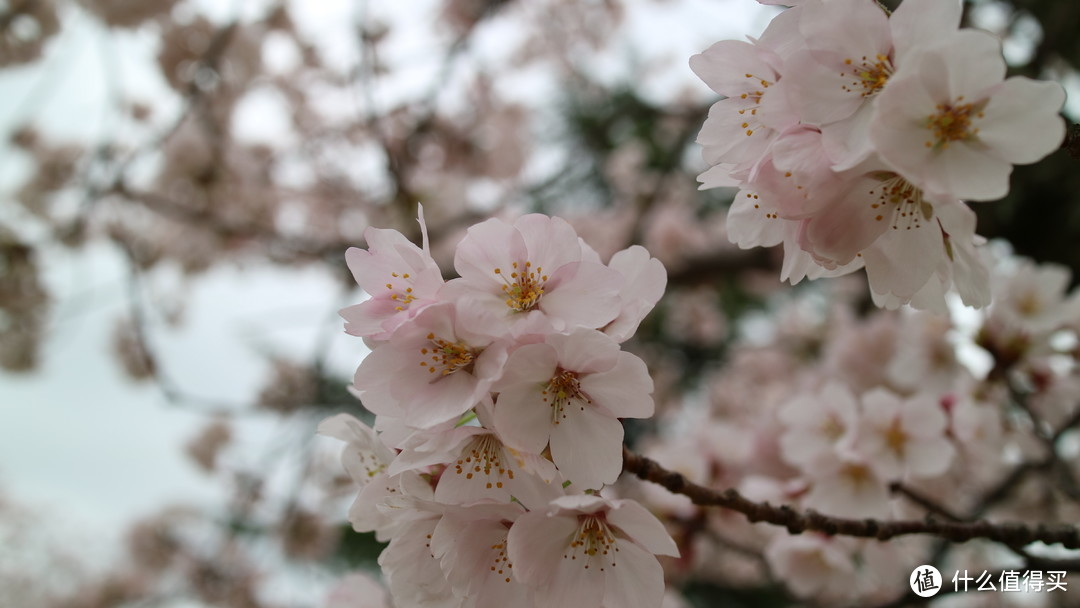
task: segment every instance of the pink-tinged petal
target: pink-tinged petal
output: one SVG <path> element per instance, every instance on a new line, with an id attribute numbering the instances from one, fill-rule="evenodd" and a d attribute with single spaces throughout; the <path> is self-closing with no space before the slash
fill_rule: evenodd
<path id="1" fill-rule="evenodd" d="M 509 273 L 513 262 L 524 262 L 527 258 L 527 250 L 525 242 L 519 231 L 512 226 L 496 218 L 493 218 L 469 228 L 465 236 L 459 244 L 455 253 L 454 266 L 460 276 L 479 290 L 491 290 L 495 293 L 500 292 L 503 281 L 493 272 L 496 268 Z"/>
<path id="2" fill-rule="evenodd" d="M 940 436 L 945 432 L 948 422 L 947 417 L 942 407 L 933 398 L 923 396 L 913 398 L 908 401 L 900 413 L 903 428 L 917 438 Z"/>
<path id="3" fill-rule="evenodd" d="M 744 92 L 760 90 L 762 86 L 761 80 L 771 82 L 778 80 L 771 66 L 766 63 L 760 51 L 753 45 L 747 42 L 732 40 L 724 40 L 714 44 L 703 52 L 690 58 L 690 67 L 714 92 L 729 97 L 737 97 Z"/>
<path id="4" fill-rule="evenodd" d="M 369 299 L 369 300 L 341 309 L 338 314 L 345 320 L 345 330 L 348 334 L 361 337 L 372 336 L 383 331 L 383 322 L 398 312 L 395 308 L 399 305 L 392 300 L 382 299 Z"/>
<path id="5" fill-rule="evenodd" d="M 364 358 L 354 375 L 353 385 L 360 393 L 360 397 L 365 408 L 374 413 L 395 417 L 402 417 L 405 412 L 400 401 L 390 393 L 395 384 L 387 379 L 397 377 L 404 366 L 415 365 L 413 358 L 391 345 L 387 344 L 375 349 Z"/>
<path id="6" fill-rule="evenodd" d="M 644 247 L 635 245 L 614 254 L 608 266 L 623 275 L 624 282 L 620 297 L 622 303 L 619 316 L 603 329 L 604 333 L 612 337 L 616 342 L 620 343 L 630 338 L 636 331 L 640 323 L 664 294 L 667 278 L 666 269 L 660 261 L 652 257 Z"/>
<path id="7" fill-rule="evenodd" d="M 433 380 L 421 381 L 406 388 L 402 387 L 402 400 L 408 403 L 407 411 L 404 417 L 409 425 L 419 428 L 430 428 L 441 423 L 456 419 L 477 404 L 480 399 L 476 378 L 466 372 L 456 372 L 445 376 L 438 376 Z"/>
<path id="8" fill-rule="evenodd" d="M 610 371 L 617 365 L 620 352 L 619 345 L 607 335 L 599 331 L 582 328 L 570 334 L 555 334 L 548 336 L 546 342 L 556 351 L 559 367 L 582 374 L 591 374 Z"/>
<path id="9" fill-rule="evenodd" d="M 917 224 L 898 224 L 895 229 L 891 227 L 870 247 L 862 252 L 871 289 L 879 294 L 891 293 L 908 301 L 927 281 L 945 254 L 940 228 L 936 221 L 924 222 Z"/>
<path id="10" fill-rule="evenodd" d="M 885 161 L 911 180 L 917 183 L 921 180 L 924 167 L 930 163 L 934 153 L 932 132 L 927 127 L 927 119 L 935 113 L 935 106 L 939 103 L 931 96 L 918 78 L 908 78 L 894 77 L 884 91 L 876 97 L 873 123 L 870 129 L 870 139 Z"/>
<path id="11" fill-rule="evenodd" d="M 897 65 L 903 65 L 907 55 L 911 52 L 926 48 L 947 38 L 956 32 L 959 26 L 962 12 L 962 0 L 905 0 L 893 13 L 889 20 Z"/>
<path id="12" fill-rule="evenodd" d="M 655 407 L 651 394 L 654 386 L 646 364 L 639 358 L 631 353 L 619 352 L 616 365 L 609 371 L 582 376 L 580 384 L 582 392 L 589 396 L 593 405 L 602 407 L 613 416 L 624 418 L 647 418 L 653 415 Z"/>
<path id="13" fill-rule="evenodd" d="M 962 95 L 970 103 L 984 98 L 987 90 L 998 85 L 1004 80 L 1006 73 L 1006 66 L 1002 53 L 1000 40 L 987 32 L 971 29 L 963 29 L 950 36 L 945 44 L 935 47 L 931 53 L 937 56 L 947 58 L 950 96 L 940 101 L 953 101 Z"/>
<path id="14" fill-rule="evenodd" d="M 475 608 L 504 608 L 510 606 L 531 605 L 529 588 L 512 578 L 509 558 L 505 554 L 507 530 L 498 519 L 468 523 L 457 533 L 452 535 L 452 542 L 446 545 L 446 553 L 441 557 L 440 562 L 456 594 L 470 600 L 470 605 Z M 437 527 L 431 543 L 434 550 L 436 538 L 441 530 Z M 443 523 L 451 518 L 443 517 Z"/>
<path id="15" fill-rule="evenodd" d="M 621 275 L 602 264 L 591 262 L 578 262 L 562 266 L 551 275 L 545 286 L 545 290 L 538 307 L 550 318 L 561 322 L 562 327 L 556 326 L 558 330 L 580 327 L 599 328 L 613 320 L 618 313 L 619 301 L 618 296 L 623 280 Z"/>
<path id="16" fill-rule="evenodd" d="M 524 470 L 524 460 L 517 454 L 507 449 L 495 434 L 486 432 L 474 437 L 449 464 L 442 474 L 435 490 L 435 501 L 449 504 L 468 505 L 486 501 L 509 503 L 513 496 L 522 496 L 532 500 L 544 491 L 537 485 L 545 485 L 542 481 Z"/>
<path id="17" fill-rule="evenodd" d="M 561 218 L 536 214 L 524 215 L 514 222 L 514 226 L 522 235 L 528 254 L 527 258 L 535 269 L 550 273 L 562 266 L 582 259 L 582 254 L 577 234 L 571 225 Z"/>
<path id="18" fill-rule="evenodd" d="M 552 424 L 551 405 L 544 401 L 541 391 L 543 387 L 533 384 L 518 384 L 504 389 L 500 392 L 494 415 L 495 428 L 506 443 L 513 448 L 534 454 L 542 451 L 547 444 Z"/>
<path id="19" fill-rule="evenodd" d="M 552 500 L 549 505 L 548 512 L 551 516 L 567 516 L 575 517 L 579 514 L 592 514 L 601 511 L 607 511 L 613 502 L 596 494 L 569 494 Z"/>
<path id="20" fill-rule="evenodd" d="M 552 459 L 562 475 L 573 483 L 573 487 L 579 490 L 598 489 L 603 485 L 613 483 L 619 476 L 622 466 L 622 451 L 623 427 L 618 420 L 600 412 L 596 408 L 572 402 L 564 408 L 565 417 L 551 429 L 550 444 Z"/>
<path id="21" fill-rule="evenodd" d="M 906 455 L 906 463 L 910 474 L 919 477 L 935 477 L 944 473 L 951 465 L 957 449 L 944 437 L 939 437 L 932 440 L 919 442 Z"/>
<path id="22" fill-rule="evenodd" d="M 891 35 L 887 15 L 876 3 L 860 1 L 854 2 L 823 2 L 819 0 L 812 0 L 803 5 L 799 25 L 799 29 L 811 51 L 826 50 L 834 51 L 841 56 L 841 62 L 845 59 L 859 61 L 861 57 L 873 58 L 879 54 L 888 56 L 891 51 Z"/>
<path id="23" fill-rule="evenodd" d="M 679 551 L 676 544 L 661 522 L 638 502 L 631 500 L 615 500 L 612 507 L 607 513 L 607 519 L 608 523 L 618 528 L 629 537 L 645 548 L 649 552 L 653 554 L 679 557 Z"/>
<path id="24" fill-rule="evenodd" d="M 520 581 L 533 586 L 547 585 L 551 582 L 555 564 L 561 561 L 576 533 L 577 525 L 576 518 L 564 517 L 550 517 L 542 511 L 534 510 L 519 516 L 510 529 L 508 536 L 508 553 L 514 565 L 514 575 Z"/>
<path id="25" fill-rule="evenodd" d="M 728 213 L 726 220 L 728 239 L 742 249 L 757 247 L 770 247 L 783 242 L 788 221 L 777 217 L 775 207 L 762 200 L 757 193 L 741 189 L 736 196 Z"/>
<path id="26" fill-rule="evenodd" d="M 793 55 L 795 50 L 805 48 L 805 41 L 799 31 L 799 24 L 801 16 L 802 8 L 785 10 L 774 16 L 759 38 L 747 37 L 760 48 L 769 51 L 770 56 L 765 59 L 772 64 L 778 66 L 782 64 L 782 59 Z M 782 4 L 788 6 L 796 6 L 802 4 L 806 0 L 794 0 L 790 1 L 774 0 L 758 1 L 762 4 Z"/>
<path id="27" fill-rule="evenodd" d="M 793 96 L 806 124 L 821 126 L 830 124 L 850 117 L 868 100 L 862 94 L 862 87 L 852 88 L 852 77 L 844 71 L 844 59 L 834 53 L 802 53 L 794 56 L 785 65 L 790 71 L 782 81 L 795 89 Z"/>
<path id="28" fill-rule="evenodd" d="M 848 118 L 822 127 L 822 146 L 830 160 L 834 171 L 844 171 L 852 168 L 870 158 L 876 150 L 869 134 L 874 115 L 873 104 L 864 103 Z"/>
<path id="29" fill-rule="evenodd" d="M 843 265 L 851 262 L 857 254 L 874 242 L 891 224 L 892 209 L 884 207 L 878 197 L 874 195 L 874 188 L 880 185 L 880 180 L 860 179 L 852 181 L 833 202 L 807 221 L 800 232 L 799 244 L 818 259 L 825 259 L 834 264 Z"/>
<path id="30" fill-rule="evenodd" d="M 520 384 L 525 383 L 534 387 L 539 383 L 546 383 L 554 376 L 556 369 L 559 364 L 558 354 L 552 346 L 547 344 L 526 344 L 515 349 L 509 356 L 505 365 L 506 369 L 499 381 L 495 383 L 493 389 L 497 392 L 508 389 Z"/>
<path id="31" fill-rule="evenodd" d="M 988 306 L 991 298 L 989 272 L 985 262 L 976 250 L 974 243 L 976 237 L 974 233 L 976 222 L 975 214 L 965 203 L 954 201 L 947 204 L 936 204 L 936 212 L 943 230 L 948 236 L 946 252 L 951 252 L 952 266 L 952 282 L 965 304 L 977 308 Z"/>
<path id="32" fill-rule="evenodd" d="M 720 187 L 731 187 L 738 188 L 741 184 L 740 180 L 732 176 L 732 171 L 735 165 L 721 164 L 712 167 L 706 171 L 700 174 L 697 178 L 700 183 L 699 189 L 702 190 Z"/>
<path id="33" fill-rule="evenodd" d="M 436 519 L 415 522 L 393 538 L 389 546 L 380 554 L 379 561 L 395 601 L 408 605 L 424 606 L 426 608 L 455 608 L 460 606 L 461 601 L 453 595 L 437 560 L 432 556 L 427 548 L 427 536 L 434 531 Z"/>
<path id="34" fill-rule="evenodd" d="M 867 421 L 876 424 L 886 424 L 898 416 L 901 410 L 901 401 L 896 395 L 887 390 L 880 388 L 876 388 L 869 391 L 862 396 L 862 412 Z"/>
<path id="35" fill-rule="evenodd" d="M 607 570 L 604 582 L 604 593 L 603 608 L 655 608 L 662 603 L 665 589 L 663 571 L 655 556 L 633 543 L 624 541 L 618 541 L 618 551 L 612 567 Z"/>
<path id="36" fill-rule="evenodd" d="M 551 584 L 542 586 L 536 590 L 537 608 L 565 608 L 569 606 L 601 606 L 605 586 L 604 573 L 598 570 L 586 568 L 580 558 L 576 559 L 572 555 L 551 565 L 554 571 Z"/>
<path id="37" fill-rule="evenodd" d="M 708 116 L 695 142 L 703 146 L 702 156 L 706 163 L 712 165 L 723 162 L 736 162 L 745 157 L 753 157 L 763 151 L 768 139 L 762 133 L 754 134 L 761 127 L 756 115 L 751 112 L 758 104 L 757 100 L 735 96 L 714 103 L 710 108 Z"/>
<path id="38" fill-rule="evenodd" d="M 945 299 L 946 289 L 939 275 L 933 274 L 928 280 L 926 284 L 913 295 L 908 303 L 913 309 L 927 311 L 946 317 L 948 316 L 948 307 Z M 892 308 L 894 311 L 898 306 Z"/>
<path id="39" fill-rule="evenodd" d="M 977 143 L 957 142 L 940 152 L 926 174 L 928 187 L 933 190 L 949 193 L 957 198 L 976 201 L 995 200 L 1005 196 L 1009 189 L 1009 177 L 1012 171 L 1011 163 L 986 153 L 986 148 Z"/>
<path id="40" fill-rule="evenodd" d="M 1027 164 L 1036 162 L 1058 148 L 1065 134 L 1065 124 L 1059 113 L 1065 101 L 1065 92 L 1059 83 L 1031 80 L 1024 77 L 1014 77 L 1007 80 L 996 90 L 983 110 L 983 117 L 979 122 L 978 140 L 993 149 L 994 154 L 1013 164 Z"/>

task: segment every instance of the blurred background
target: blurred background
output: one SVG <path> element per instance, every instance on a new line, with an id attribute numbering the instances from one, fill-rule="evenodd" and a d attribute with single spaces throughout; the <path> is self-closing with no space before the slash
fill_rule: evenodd
<path id="1" fill-rule="evenodd" d="M 604 258 L 633 243 L 643 244 L 669 268 L 669 292 L 631 348 L 655 363 L 659 402 L 677 402 L 694 392 L 701 373 L 722 363 L 731 341 L 778 323 L 777 305 L 794 297 L 778 280 L 778 251 L 739 251 L 726 241 L 723 216 L 734 192 L 697 190 L 695 176 L 705 168 L 694 140 L 715 95 L 688 70 L 687 59 L 718 40 L 758 35 L 779 9 L 740 0 L 0 0 L 0 607 L 321 607 L 344 573 L 373 568 L 381 545 L 344 522 L 353 488 L 337 462 L 338 446 L 314 437 L 316 423 L 335 412 L 365 413 L 344 388 L 366 350 L 361 341 L 344 335 L 337 310 L 362 299 L 343 261 L 346 247 L 362 246 L 366 226 L 393 228 L 417 238 L 416 203 L 424 203 L 435 258 L 450 271 L 453 247 L 470 223 L 536 211 L 565 216 Z M 1008 199 L 978 206 L 980 234 L 1009 242 L 1019 254 L 1080 269 L 1080 165 L 1063 151 L 1034 166 L 1017 167 Z M 1080 117 L 1080 4 L 1072 0 L 977 0 L 966 5 L 966 22 L 1001 36 L 1012 72 L 1062 82 L 1070 93 L 1066 115 Z M 745 596 L 691 578 L 683 581 L 689 601 L 702 606 L 746 596 L 784 606 L 782 593 Z M 866 310 L 864 280 L 827 286 Z M 631 441 L 651 430 L 645 421 L 629 428 Z"/>

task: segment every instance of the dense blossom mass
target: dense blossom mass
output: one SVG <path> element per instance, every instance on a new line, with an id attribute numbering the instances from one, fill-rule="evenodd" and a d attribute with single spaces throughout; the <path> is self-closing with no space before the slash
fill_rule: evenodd
<path id="1" fill-rule="evenodd" d="M 1072 408 L 1080 295 L 1067 295 L 1068 272 L 1023 262 L 992 277 L 995 254 L 975 232 L 975 215 L 967 203 L 1006 196 L 1012 165 L 1036 162 L 1058 146 L 1063 136 L 1061 86 L 1006 76 L 999 41 L 983 31 L 960 30 L 961 0 L 906 0 L 891 14 L 873 0 L 805 0 L 779 13 L 758 39 L 719 42 L 690 60 L 691 68 L 723 99 L 713 104 L 699 137 L 709 169 L 699 176 L 703 188 L 739 187 L 727 218 L 727 235 L 742 248 L 784 244 L 781 277 L 792 282 L 865 270 L 875 304 L 946 312 L 947 292 L 986 312 L 968 347 L 989 353 L 993 367 L 978 374 L 957 356 L 957 329 L 943 316 L 881 312 L 857 319 L 846 305 L 803 310 L 800 299 L 779 310 L 772 337 L 727 343 L 725 368 L 699 370 L 701 408 L 673 407 L 638 446 L 692 483 L 737 491 L 763 510 L 775 506 L 880 526 L 927 513 L 952 521 L 972 522 L 1005 501 L 1007 471 L 1060 466 L 1057 441 L 1080 417 Z M 757 527 L 736 515 L 701 509 L 684 496 L 618 480 L 623 468 L 624 419 L 652 417 L 665 370 L 670 390 L 689 366 L 636 356 L 622 349 L 664 293 L 668 271 L 640 245 L 601 257 L 564 219 L 531 213 L 512 222 L 491 218 L 469 228 L 452 255 L 456 278 L 447 281 L 431 253 L 422 209 L 419 247 L 394 230 L 366 229 L 367 250 L 349 249 L 347 264 L 369 299 L 341 311 L 347 331 L 372 349 L 356 370 L 351 390 L 375 416 L 372 427 L 345 413 L 326 419 L 318 431 L 345 442 L 342 465 L 360 489 L 348 513 L 354 529 L 388 543 L 378 560 L 395 607 L 650 608 L 679 604 L 664 580 L 782 581 L 793 595 L 833 605 L 891 605 L 912 565 L 923 563 L 930 543 L 908 539 L 883 544 L 867 538 Z M 693 320 L 695 308 L 673 298 L 663 322 L 674 328 L 681 321 L 700 345 L 718 341 Z M 991 563 L 971 552 L 972 564 Z"/>
<path id="2" fill-rule="evenodd" d="M 603 498 L 598 492 L 618 479 L 622 466 L 623 429 L 619 418 L 648 418 L 654 413 L 653 384 L 644 361 L 620 348 L 664 292 L 666 269 L 636 245 L 615 255 L 606 265 L 563 219 L 532 214 L 508 223 L 493 218 L 471 228 L 457 248 L 454 261 L 459 278 L 445 282 L 428 249 L 424 219 L 420 217 L 424 245 L 416 246 L 395 231 L 367 229 L 368 250 L 350 249 L 346 257 L 358 283 L 372 294 L 369 300 L 342 310 L 348 333 L 365 338 L 373 350 L 358 367 L 352 389 L 376 416 L 373 428 L 344 413 L 323 421 L 318 431 L 348 443 L 342 456 L 345 469 L 362 488 L 348 514 L 355 529 L 390 541 L 379 562 L 398 606 L 602 606 L 609 608 L 658 606 L 664 592 L 663 572 L 655 555 L 679 555 L 674 542 L 657 519 L 634 501 Z"/>
<path id="3" fill-rule="evenodd" d="M 719 42 L 689 60 L 698 77 L 724 98 L 713 106 L 698 138 L 710 169 L 701 175 L 702 188 L 733 186 L 740 188 L 729 216 L 729 237 L 742 248 L 784 244 L 783 279 L 792 281 L 842 274 L 865 267 L 875 303 L 892 309 L 907 302 L 918 308 L 944 310 L 944 293 L 955 288 L 966 304 L 977 307 L 989 304 L 988 271 L 978 254 L 974 215 L 963 201 L 985 201 L 1005 197 L 1012 165 L 1036 162 L 1060 146 L 1065 124 L 1058 114 L 1065 100 L 1061 85 L 1018 77 L 1006 79 L 1000 41 L 986 32 L 960 28 L 961 0 L 905 0 L 891 16 L 873 0 L 807 0 L 779 14 L 757 40 Z"/>

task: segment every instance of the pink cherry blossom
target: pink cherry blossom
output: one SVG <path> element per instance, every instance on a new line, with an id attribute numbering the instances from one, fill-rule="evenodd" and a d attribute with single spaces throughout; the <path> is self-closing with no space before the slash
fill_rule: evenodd
<path id="1" fill-rule="evenodd" d="M 1065 100 L 1064 91 L 1057 83 L 1033 81 L 1020 76 L 1004 80 L 1006 68 L 998 40 L 983 32 L 963 30 L 912 57 L 878 96 L 871 137 L 883 159 L 919 188 L 962 199 L 991 201 L 1007 194 L 1012 165 L 1034 163 L 1057 148 L 1065 134 L 1064 121 L 1057 115 Z"/>
<path id="2" fill-rule="evenodd" d="M 395 332 L 389 341 L 378 346 L 363 360 L 354 377 L 354 385 L 366 408 L 378 414 L 404 419 L 407 424 L 417 428 L 428 428 L 459 417 L 486 397 L 493 381 L 500 375 L 506 355 L 506 345 L 488 332 L 499 326 L 495 318 L 484 309 L 460 301 L 439 303 L 429 306 Z"/>
<path id="3" fill-rule="evenodd" d="M 420 207 L 418 219 L 423 240 L 422 248 L 416 246 L 395 230 L 368 227 L 364 233 L 369 249 L 350 248 L 346 252 L 346 261 L 358 285 L 370 295 L 370 299 L 343 309 L 340 313 L 346 322 L 346 333 L 385 341 L 395 329 L 425 306 L 436 301 L 436 294 L 443 284 L 442 274 L 429 252 L 426 224 Z"/>
<path id="4" fill-rule="evenodd" d="M 877 3 L 861 0 L 812 0 L 803 4 L 799 28 L 808 50 L 792 55 L 785 64 L 785 83 L 794 89 L 791 95 L 802 122 L 822 128 L 830 159 L 839 170 L 849 168 L 866 159 L 874 149 L 869 137 L 872 114 L 872 101 L 887 85 L 893 74 L 918 47 L 945 39 L 957 30 L 961 14 L 961 3 L 957 0 L 905 0 L 889 18 Z"/>
<path id="5" fill-rule="evenodd" d="M 507 360 L 506 372 L 495 388 L 499 393 L 494 416 L 495 427 L 508 444 L 528 453 L 539 453 L 549 445 L 552 459 L 562 475 L 580 489 L 597 488 L 615 481 L 621 470 L 623 429 L 618 417 L 644 418 L 653 415 L 654 406 L 651 396 L 653 385 L 644 362 L 632 354 L 621 352 L 615 341 L 599 331 L 581 329 L 569 334 L 550 334 L 542 344 L 527 344 L 516 349 Z"/>
<path id="6" fill-rule="evenodd" d="M 398 522 L 392 513 L 378 507 L 391 497 L 410 496 L 421 499 L 431 499 L 433 495 L 432 487 L 413 470 L 400 473 L 388 471 L 395 458 L 394 453 L 383 444 L 372 429 L 351 415 L 339 414 L 320 422 L 318 433 L 347 442 L 341 456 L 344 468 L 353 480 L 361 489 L 349 510 L 349 520 L 357 532 L 375 532 L 382 541 L 391 537 Z"/>
<path id="7" fill-rule="evenodd" d="M 849 539 L 810 533 L 797 535 L 777 535 L 765 550 L 765 556 L 776 575 L 799 597 L 823 596 L 830 599 L 846 599 L 856 570 L 853 554 L 852 543 Z"/>
<path id="8" fill-rule="evenodd" d="M 512 497 L 524 505 L 547 504 L 558 486 L 554 468 L 550 462 L 534 454 L 521 453 L 505 446 L 496 434 L 487 429 L 476 426 L 463 426 L 451 429 L 435 429 L 414 434 L 388 471 L 393 474 L 438 464 L 446 465 L 437 482 L 433 499 L 444 504 L 467 505 L 482 502 L 510 503 Z"/>
<path id="9" fill-rule="evenodd" d="M 431 548 L 434 556 L 438 559 L 455 595 L 462 598 L 462 608 L 502 608 L 508 606 L 533 606 L 532 589 L 513 576 L 513 563 L 508 554 L 508 537 L 511 525 L 526 510 L 516 503 L 501 505 L 476 505 L 470 508 L 452 508 L 447 509 L 431 536 Z"/>
<path id="10" fill-rule="evenodd" d="M 802 500 L 805 506 L 833 516 L 854 518 L 877 517 L 887 517 L 890 511 L 889 502 L 889 490 L 885 479 L 880 476 L 873 460 L 846 446 L 825 454 L 817 460 L 815 469 L 805 471 L 812 484 L 810 491 Z"/>
<path id="11" fill-rule="evenodd" d="M 622 287 L 623 276 L 584 253 L 574 229 L 564 220 L 531 213 L 518 219 L 512 225 L 494 218 L 471 227 L 457 247 L 454 264 L 461 277 L 447 283 L 439 297 L 446 299 L 472 299 L 475 305 L 521 332 L 536 332 L 545 330 L 564 331 L 578 327 L 601 328 L 619 315 L 619 293 Z"/>
<path id="12" fill-rule="evenodd" d="M 410 520 L 391 540 L 378 559 L 396 606 L 422 606 L 426 608 L 460 608 L 463 600 L 453 594 L 451 586 L 443 572 L 439 561 L 432 552 L 431 540 L 436 527 L 442 516 L 442 507 L 434 503 L 414 503 L 411 507 L 402 509 Z"/>
<path id="13" fill-rule="evenodd" d="M 602 608 L 652 608 L 660 605 L 664 592 L 663 572 L 654 555 L 678 556 L 676 545 L 658 520 L 636 502 L 629 500 L 610 500 L 594 495 L 572 495 L 553 500 L 546 511 L 534 510 L 520 516 L 514 523 L 508 536 L 509 556 L 514 565 L 514 576 L 535 589 L 537 608 L 563 608 L 567 606 L 596 606 Z"/>
<path id="14" fill-rule="evenodd" d="M 938 400 L 927 395 L 903 399 L 880 387 L 863 395 L 858 442 L 858 448 L 870 461 L 876 470 L 886 479 L 895 480 L 907 477 L 932 477 L 944 473 L 951 464 L 956 450 L 945 435 L 949 421 Z"/>
<path id="15" fill-rule="evenodd" d="M 610 268 L 619 272 L 624 277 L 623 286 L 619 293 L 620 307 L 618 316 L 603 328 L 603 332 L 619 343 L 624 342 L 634 334 L 643 319 L 653 308 L 663 294 L 666 286 L 667 274 L 663 264 L 655 258 L 643 247 L 636 245 L 614 254 L 608 264 Z"/>
<path id="16" fill-rule="evenodd" d="M 817 394 L 799 396 L 779 409 L 778 416 L 785 429 L 780 438 L 781 453 L 788 463 L 805 471 L 810 471 L 816 468 L 821 460 L 833 458 L 835 449 L 853 446 L 856 434 L 858 419 L 858 404 L 848 388 L 838 382 L 829 382 Z"/>

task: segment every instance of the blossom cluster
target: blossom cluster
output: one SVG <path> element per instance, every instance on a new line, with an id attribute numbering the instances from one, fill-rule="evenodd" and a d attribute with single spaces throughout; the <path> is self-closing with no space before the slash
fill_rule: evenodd
<path id="1" fill-rule="evenodd" d="M 740 188 L 727 219 L 730 240 L 744 248 L 784 244 L 782 279 L 791 281 L 842 274 L 865 267 L 875 303 L 891 309 L 906 303 L 922 309 L 944 309 L 944 293 L 953 287 L 968 305 L 979 307 L 989 304 L 988 271 L 976 250 L 975 215 L 964 201 L 995 200 L 1007 195 L 1012 165 L 1034 163 L 1058 147 L 1066 131 L 1059 113 L 1066 97 L 1060 84 L 1008 77 L 999 40 L 986 32 L 959 28 L 962 0 L 905 0 L 891 16 L 876 0 L 805 0 L 777 15 L 758 39 L 720 41 L 689 61 L 696 74 L 724 99 L 713 105 L 698 139 L 710 168 L 699 177 L 703 188 L 731 186 Z"/>
<path id="2" fill-rule="evenodd" d="M 431 255 L 421 212 L 422 247 L 394 230 L 370 228 L 365 232 L 368 250 L 351 248 L 345 256 L 357 282 L 372 297 L 342 311 L 348 333 L 364 338 L 372 350 L 356 371 L 352 390 L 376 416 L 373 429 L 346 413 L 324 420 L 318 431 L 346 442 L 343 466 L 362 488 L 348 514 L 355 529 L 390 541 L 379 560 L 396 606 L 658 606 L 664 591 L 662 568 L 654 555 L 677 555 L 676 545 L 659 521 L 635 501 L 602 497 L 599 491 L 619 477 L 622 465 L 623 419 L 653 416 L 653 384 L 644 361 L 620 348 L 662 295 L 666 281 L 665 267 L 638 245 L 616 253 L 606 265 L 563 219 L 532 214 L 509 223 L 493 218 L 470 228 L 455 250 L 454 265 L 458 277 L 446 282 Z"/>
<path id="3" fill-rule="evenodd" d="M 659 433 L 640 444 L 640 452 L 708 488 L 734 488 L 752 501 L 852 519 L 918 520 L 924 517 L 1073 524 L 1080 515 L 1074 487 L 1080 471 L 1074 451 L 1080 392 L 1080 348 L 1080 289 L 1069 290 L 1070 274 L 1064 267 L 1008 257 L 997 261 L 990 280 L 995 301 L 983 312 L 964 314 L 964 324 L 929 312 L 876 310 L 862 318 L 851 313 L 849 278 L 830 282 L 831 298 L 813 289 L 768 311 L 776 322 L 771 336 L 736 338 L 727 352 L 725 365 L 703 373 L 700 396 L 690 400 L 676 393 L 666 401 L 661 378 L 673 371 L 656 364 Z M 711 582 L 719 586 L 783 583 L 798 598 L 815 598 L 820 606 L 885 605 L 910 592 L 903 577 L 934 551 L 932 539 L 905 536 L 888 542 L 807 532 L 793 536 L 781 528 L 749 523 L 741 515 L 701 508 L 652 484 L 641 483 L 624 489 L 624 496 L 635 496 L 666 522 L 685 557 L 670 568 L 668 578 Z M 992 570 L 1007 568 L 1012 558 L 977 542 L 951 548 L 940 564 Z M 1021 485 L 1008 481 L 1018 473 L 1053 459 L 1065 477 L 1027 478 Z M 768 568 L 746 566 L 746 553 L 763 556 Z"/>

